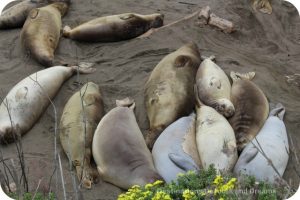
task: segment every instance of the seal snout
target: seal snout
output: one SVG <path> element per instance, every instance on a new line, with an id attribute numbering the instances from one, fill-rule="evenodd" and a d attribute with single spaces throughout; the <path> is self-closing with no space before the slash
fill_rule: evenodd
<path id="1" fill-rule="evenodd" d="M 235 109 L 233 105 L 230 101 L 226 99 L 222 99 L 216 107 L 216 110 L 221 114 L 228 118 L 229 117 L 233 116 L 234 112 L 235 114 Z"/>
<path id="2" fill-rule="evenodd" d="M 151 25 L 152 28 L 157 28 L 163 26 L 164 16 L 163 14 L 156 14 L 153 21 Z"/>

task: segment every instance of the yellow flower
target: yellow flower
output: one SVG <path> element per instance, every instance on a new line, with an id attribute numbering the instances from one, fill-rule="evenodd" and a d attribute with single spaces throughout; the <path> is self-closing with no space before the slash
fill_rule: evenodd
<path id="1" fill-rule="evenodd" d="M 222 176 L 218 175 L 217 175 L 213 182 L 213 184 L 218 185 L 222 184 L 223 183 L 223 179 Z"/>
<path id="2" fill-rule="evenodd" d="M 184 200 L 191 200 L 194 196 L 195 198 L 195 193 L 191 191 L 188 189 L 187 189 L 183 192 L 182 196 L 184 197 Z"/>
<path id="3" fill-rule="evenodd" d="M 155 186 L 165 183 L 163 181 L 159 180 L 158 180 L 154 182 L 153 185 L 154 186 Z"/>
<path id="4" fill-rule="evenodd" d="M 224 200 L 224 198 L 219 198 L 219 200 Z"/>
<path id="5" fill-rule="evenodd" d="M 152 193 L 151 191 L 146 191 L 142 193 L 143 197 L 145 197 L 145 198 L 150 196 Z"/>
<path id="6" fill-rule="evenodd" d="M 153 196 L 151 200 L 172 200 L 172 198 L 170 197 L 171 196 L 162 191 L 160 191 L 156 193 L 154 197 Z"/>
<path id="7" fill-rule="evenodd" d="M 191 170 L 187 172 L 187 175 L 195 175 L 195 171 L 191 171 Z"/>
<path id="8" fill-rule="evenodd" d="M 181 177 L 185 175 L 183 173 L 179 173 L 178 172 L 177 177 Z"/>
<path id="9" fill-rule="evenodd" d="M 145 185 L 145 189 L 149 190 L 150 189 L 153 187 L 153 184 L 149 183 Z"/>

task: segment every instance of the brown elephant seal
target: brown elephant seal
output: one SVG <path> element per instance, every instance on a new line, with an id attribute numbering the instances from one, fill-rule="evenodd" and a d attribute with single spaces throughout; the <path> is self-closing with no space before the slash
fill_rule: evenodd
<path id="1" fill-rule="evenodd" d="M 58 44 L 60 38 L 62 22 L 61 21 L 61 17 L 67 12 L 68 8 L 68 4 L 61 2 L 57 2 L 44 7 L 31 10 L 29 14 L 21 32 L 21 39 L 22 45 L 25 49 L 31 55 L 41 64 L 48 67 L 53 65 L 54 52 Z"/>
<path id="2" fill-rule="evenodd" d="M 124 14 L 100 17 L 82 24 L 72 29 L 68 26 L 65 27 L 63 31 L 63 36 L 75 40 L 89 42 L 112 42 L 130 39 L 134 38 L 141 35 L 146 32 L 150 29 L 159 27 L 163 25 L 163 21 L 164 17 L 162 14 L 158 14 L 142 15 L 134 13 L 126 13 Z"/>
<path id="3" fill-rule="evenodd" d="M 18 3 L 6 9 L 1 13 L 0 18 L 0 29 L 4 29 L 17 28 L 22 27 L 26 19 L 29 12 L 33 9 L 44 5 L 45 4 L 44 1 L 38 1 L 28 0 L 24 0 L 26 1 L 21 1 Z"/>
<path id="4" fill-rule="evenodd" d="M 91 149 L 93 136 L 96 128 L 100 120 L 104 114 L 103 103 L 99 88 L 96 84 L 92 82 L 88 82 L 82 87 L 80 91 L 76 92 L 68 101 L 63 111 L 60 123 L 60 140 L 64 151 L 75 168 L 78 178 L 82 183 L 85 188 L 90 189 L 93 183 L 97 182 L 98 177 L 98 173 L 96 169 L 91 166 L 91 161 L 92 153 Z"/>
<path id="5" fill-rule="evenodd" d="M 235 113 L 229 120 L 229 121 L 235 132 L 237 143 L 238 151 L 242 151 L 247 144 L 256 136 L 268 117 L 269 109 L 269 105 L 266 97 L 262 91 L 251 81 L 255 75 L 255 73 L 251 72 L 244 74 L 237 73 L 232 71 L 230 75 L 233 81 L 231 93 L 231 99 L 234 105 L 235 109 Z"/>
<path id="6" fill-rule="evenodd" d="M 218 112 L 226 117 L 231 117 L 234 113 L 234 106 L 230 100 L 231 84 L 227 76 L 223 70 L 211 60 L 216 57 L 212 56 L 211 57 L 204 59 L 201 64 L 197 72 L 196 78 L 196 82 L 198 90 L 199 97 L 202 102 L 206 105 L 210 106 L 217 110 Z"/>
<path id="7" fill-rule="evenodd" d="M 258 10 L 257 9 L 261 12 L 265 14 L 271 14 L 272 12 L 272 7 L 270 1 L 271 0 L 251 0 L 252 2 L 252 7 L 254 10 Z"/>
<path id="8" fill-rule="evenodd" d="M 95 71 L 93 68 L 72 66 L 73 67 L 56 66 L 43 70 L 39 71 L 27 77 L 14 86 L 3 100 L 0 106 L 0 142 L 6 144 L 14 141 L 30 130 L 35 123 L 44 112 L 50 103 L 50 100 L 54 98 L 63 83 L 78 71 L 80 73 L 91 73 Z"/>
<path id="9" fill-rule="evenodd" d="M 135 106 L 134 102 L 127 99 L 124 101 L 117 101 L 117 107 L 113 109 L 104 116 L 100 122 L 95 132 L 92 147 L 92 151 L 94 159 L 97 165 L 98 171 L 103 179 L 104 180 L 124 189 L 127 189 L 134 185 L 139 185 L 143 186 L 148 183 L 162 179 L 156 171 L 151 154 L 147 147 L 142 134 L 136 120 L 133 110 Z M 125 106 L 130 106 L 129 108 Z"/>
<path id="10" fill-rule="evenodd" d="M 176 51 L 163 58 L 154 69 L 145 85 L 145 90 L 144 92 L 147 114 L 150 124 L 150 130 L 145 139 L 148 146 L 151 150 L 155 141 L 162 131 L 169 125 L 179 118 L 190 114 L 194 107 L 194 97 L 193 86 L 195 82 L 195 75 L 200 64 L 200 54 L 197 45 L 194 43 L 190 43 L 183 46 Z"/>
<path id="11" fill-rule="evenodd" d="M 195 86 L 196 106 L 196 140 L 198 151 L 202 166 L 204 169 L 208 169 L 212 163 L 217 170 L 226 171 L 231 171 L 233 168 L 238 158 L 236 141 L 235 134 L 233 129 L 225 117 L 219 113 L 211 107 L 205 105 L 201 102 L 197 93 L 197 86 Z"/>

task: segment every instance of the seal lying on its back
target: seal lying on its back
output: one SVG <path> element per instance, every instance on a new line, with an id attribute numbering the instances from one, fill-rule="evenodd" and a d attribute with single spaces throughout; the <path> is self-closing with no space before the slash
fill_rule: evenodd
<path id="1" fill-rule="evenodd" d="M 267 99 L 264 94 L 254 83 L 250 81 L 256 74 L 253 72 L 243 74 L 231 72 L 231 77 L 233 81 L 231 93 L 231 99 L 234 105 L 235 109 L 235 113 L 229 120 L 229 122 L 233 128 L 236 136 L 238 151 L 241 152 L 246 145 L 255 137 L 265 122 L 268 116 L 269 110 L 269 105 Z"/>
<path id="2" fill-rule="evenodd" d="M 152 149 L 154 142 L 161 132 L 169 125 L 179 118 L 190 114 L 194 107 L 194 96 L 193 87 L 195 83 L 195 75 L 200 64 L 200 54 L 198 50 L 198 46 L 194 43 L 190 43 L 183 46 L 176 51 L 164 57 L 154 69 L 145 85 L 145 91 L 144 91 L 147 114 L 150 124 L 150 130 L 146 137 L 146 142 L 149 148 Z"/>
<path id="3" fill-rule="evenodd" d="M 101 17 L 82 24 L 72 29 L 70 27 L 66 26 L 63 31 L 63 36 L 76 40 L 90 42 L 112 42 L 130 39 L 134 38 L 146 32 L 150 29 L 159 27 L 163 25 L 163 21 L 164 17 L 162 14 L 158 14 L 142 15 L 134 13 L 127 13 L 123 14 Z"/>
<path id="4" fill-rule="evenodd" d="M 90 73 L 94 72 L 94 68 L 82 68 L 75 66 L 70 67 L 56 66 L 35 73 L 24 79 L 12 88 L 4 99 L 0 106 L 0 143 L 8 143 L 12 142 L 22 135 L 29 131 L 34 124 L 49 105 L 50 101 L 57 93 L 63 83 L 79 70 L 79 73 Z"/>
<path id="5" fill-rule="evenodd" d="M 201 102 L 199 98 L 197 86 L 195 86 L 196 106 L 196 111 L 197 115 L 196 122 L 196 138 L 197 146 L 201 163 L 204 169 L 208 169 L 212 163 L 216 169 L 221 170 L 231 171 L 236 163 L 238 157 L 237 152 L 236 141 L 234 132 L 232 128 L 224 116 L 219 113 L 211 107 L 205 105 Z"/>
<path id="6" fill-rule="evenodd" d="M 166 128 L 161 134 L 156 141 L 153 147 L 152 153 L 154 161 L 155 167 L 164 180 L 168 183 L 176 179 L 179 173 L 184 173 L 190 170 L 199 170 L 200 166 L 200 161 L 198 152 L 196 144 L 195 129 L 195 115 L 194 113 L 187 117 L 183 117 L 179 119 Z"/>
<path id="7" fill-rule="evenodd" d="M 102 97 L 101 96 L 98 85 L 92 82 L 88 82 L 76 93 L 70 98 L 65 107 L 62 116 L 60 124 L 60 140 L 63 148 L 69 159 L 75 167 L 77 174 L 79 180 L 82 181 L 84 187 L 90 189 L 92 184 L 96 182 L 98 177 L 98 171 L 92 167 L 90 162 L 91 162 L 92 153 L 91 148 L 93 136 L 96 128 L 100 120 L 104 114 Z"/>
<path id="8" fill-rule="evenodd" d="M 60 37 L 62 23 L 60 18 L 67 12 L 68 8 L 68 4 L 61 2 L 57 2 L 44 7 L 31 10 L 29 14 L 21 32 L 21 40 L 22 44 L 26 51 L 27 51 L 41 64 L 47 67 L 52 66 L 54 57 L 54 52 L 58 44 Z"/>
<path id="9" fill-rule="evenodd" d="M 286 168 L 288 162 L 289 154 L 289 147 L 287 135 L 286 128 L 282 120 L 284 116 L 285 111 L 284 107 L 280 104 L 278 104 L 277 107 L 270 112 L 270 115 L 263 127 L 259 132 L 257 136 L 245 148 L 241 154 L 236 164 L 234 169 L 234 173 L 238 175 L 243 174 L 255 176 L 257 180 L 264 181 L 269 181 L 270 183 L 274 183 L 279 180 L 282 176 Z M 271 160 L 272 166 L 270 163 Z"/>
<path id="10" fill-rule="evenodd" d="M 148 183 L 161 179 L 161 178 L 154 167 L 152 156 L 146 145 L 142 134 L 137 123 L 133 110 L 135 105 L 133 101 L 126 99 L 122 101 L 117 101 L 117 107 L 113 109 L 104 116 L 100 122 L 95 132 L 93 140 L 92 149 L 94 159 L 101 177 L 106 181 L 124 189 L 127 189 L 134 185 L 139 185 L 143 186 Z M 129 108 L 125 106 L 131 106 Z"/>
<path id="11" fill-rule="evenodd" d="M 231 85 L 229 80 L 227 76 L 223 70 L 217 65 L 213 62 L 214 56 L 205 59 L 201 64 L 197 72 L 196 78 L 196 82 L 198 90 L 199 97 L 202 102 L 206 105 L 210 106 L 216 109 L 218 112 L 226 117 L 231 117 L 234 113 L 234 107 L 230 99 Z"/>
<path id="12" fill-rule="evenodd" d="M 0 29 L 18 28 L 23 26 L 29 12 L 33 9 L 39 7 L 43 5 L 42 1 L 35 0 L 37 1 L 29 0 L 25 0 L 3 11 L 0 17 Z"/>

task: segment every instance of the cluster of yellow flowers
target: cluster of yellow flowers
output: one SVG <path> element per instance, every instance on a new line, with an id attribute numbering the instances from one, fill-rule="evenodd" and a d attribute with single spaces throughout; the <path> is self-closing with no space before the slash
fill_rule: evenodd
<path id="1" fill-rule="evenodd" d="M 194 198 L 195 197 L 196 197 L 195 193 L 192 191 L 188 189 L 187 189 L 183 192 L 182 196 L 184 197 L 184 200 L 190 200 Z"/>
<path id="2" fill-rule="evenodd" d="M 227 183 L 223 184 L 224 182 L 223 178 L 221 177 L 223 176 L 218 175 L 213 182 L 214 185 L 216 186 L 214 190 L 214 195 L 215 195 L 226 192 L 227 191 L 231 190 L 235 188 L 235 184 L 237 180 L 236 178 L 231 178 Z M 222 198 L 220 199 L 222 200 Z"/>
<path id="3" fill-rule="evenodd" d="M 155 192 L 156 188 L 164 183 L 163 182 L 163 181 L 158 180 L 157 182 L 151 183 L 146 184 L 144 188 L 139 187 L 141 186 L 136 185 L 132 186 L 127 192 L 118 196 L 118 200 L 142 200 L 149 199 L 149 197 L 154 196 L 150 199 L 153 200 L 172 200 L 172 199 L 169 194 L 164 193 L 166 192 L 161 191 Z"/>

